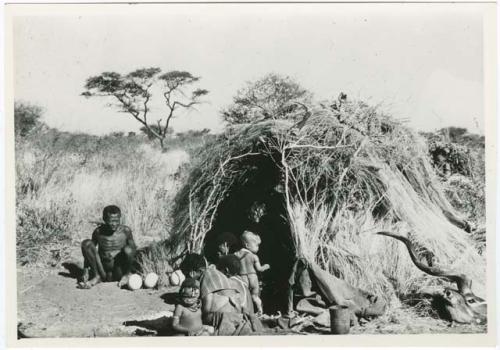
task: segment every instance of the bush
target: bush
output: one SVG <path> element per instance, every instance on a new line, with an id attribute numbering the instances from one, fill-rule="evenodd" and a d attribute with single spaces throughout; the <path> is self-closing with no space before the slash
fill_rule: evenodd
<path id="1" fill-rule="evenodd" d="M 34 129 L 42 124 L 40 120 L 44 110 L 40 107 L 29 103 L 21 102 L 16 101 L 14 108 L 14 122 L 15 134 L 22 137 L 26 136 Z"/>
<path id="2" fill-rule="evenodd" d="M 272 119 L 295 119 L 302 116 L 303 109 L 293 102 L 297 102 L 305 104 L 311 103 L 312 94 L 302 87 L 294 80 L 287 76 L 282 76 L 274 73 L 270 73 L 255 81 L 247 83 L 242 89 L 238 90 L 233 99 L 233 103 L 222 111 L 222 118 L 229 124 L 233 124 L 252 123 Z"/>
<path id="3" fill-rule="evenodd" d="M 60 202 L 52 201 L 45 205 L 40 202 L 27 202 L 17 206 L 17 259 L 23 265 L 33 262 L 56 265 L 67 255 L 68 249 L 67 243 L 71 240 L 71 225 L 73 221 L 71 207 L 73 204 L 71 198 L 69 198 Z"/>
<path id="4" fill-rule="evenodd" d="M 444 186 L 446 195 L 453 207 L 462 214 L 469 220 L 481 227 L 485 221 L 485 159 L 484 136 L 472 134 L 463 128 L 450 127 L 438 130 L 434 133 L 425 133 L 423 134 L 427 140 L 429 149 L 429 154 L 433 165 L 437 171 Z"/>

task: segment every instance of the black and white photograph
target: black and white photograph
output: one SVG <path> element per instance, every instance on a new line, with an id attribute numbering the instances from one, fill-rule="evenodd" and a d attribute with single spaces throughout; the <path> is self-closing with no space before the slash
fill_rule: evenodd
<path id="1" fill-rule="evenodd" d="M 6 106 L 6 145 L 13 158 L 5 167 L 14 176 L 8 183 L 6 208 L 12 208 L 12 230 L 5 231 L 13 281 L 10 292 L 15 343 L 57 338 L 93 338 L 162 339 L 164 347 L 176 339 L 208 339 L 219 336 L 265 336 L 271 339 L 320 339 L 333 346 L 341 338 L 354 344 L 366 335 L 446 335 L 450 342 L 467 335 L 495 339 L 495 184 L 495 138 L 495 84 L 495 68 L 488 67 L 495 48 L 495 4 L 475 3 L 309 3 L 207 3 L 109 4 L 6 4 L 8 96 Z"/>

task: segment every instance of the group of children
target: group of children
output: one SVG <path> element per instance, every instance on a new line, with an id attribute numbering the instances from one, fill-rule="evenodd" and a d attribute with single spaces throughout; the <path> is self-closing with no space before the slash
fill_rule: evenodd
<path id="1" fill-rule="evenodd" d="M 234 253 L 230 253 L 236 242 L 236 238 L 232 234 L 224 233 L 219 238 L 217 249 L 218 260 L 216 264 L 217 269 L 225 274 L 234 290 L 238 291 L 237 296 L 228 299 L 238 312 L 249 314 L 254 314 L 254 305 L 257 315 L 262 315 L 262 302 L 259 296 L 260 292 L 259 281 L 257 273 L 271 269 L 268 264 L 261 265 L 257 254 L 261 240 L 257 234 L 245 230 L 241 236 L 242 248 Z M 202 325 L 202 318 L 200 296 L 200 284 L 196 279 L 186 278 L 179 291 L 179 302 L 176 306 L 173 318 L 173 329 L 180 334 L 189 335 L 209 335 L 213 331 L 212 327 Z"/>

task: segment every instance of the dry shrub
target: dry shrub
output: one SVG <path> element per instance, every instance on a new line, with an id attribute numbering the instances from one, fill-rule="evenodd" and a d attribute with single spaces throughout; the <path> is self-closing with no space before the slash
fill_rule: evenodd
<path id="1" fill-rule="evenodd" d="M 161 245 L 157 244 L 152 244 L 146 249 L 138 254 L 138 262 L 140 270 L 144 276 L 151 272 L 156 273 L 159 277 L 157 286 L 170 286 L 169 277 L 173 270 L 173 269 L 169 263 L 171 257 Z"/>
<path id="2" fill-rule="evenodd" d="M 457 174 L 454 174 L 444 180 L 443 183 L 447 196 L 454 208 L 455 208 L 466 215 L 468 219 L 476 223 L 480 224 L 485 222 L 485 188 L 484 179 L 469 177 Z"/>
<path id="3" fill-rule="evenodd" d="M 45 203 L 34 202 L 27 202 L 17 206 L 17 238 L 16 243 L 17 259 L 20 264 L 25 265 L 31 263 L 48 264 L 55 265 L 63 259 L 67 257 L 68 251 L 67 242 L 71 240 L 71 220 L 72 220 L 70 207 L 72 203 L 68 201 L 63 202 L 64 204 L 53 201 Z"/>

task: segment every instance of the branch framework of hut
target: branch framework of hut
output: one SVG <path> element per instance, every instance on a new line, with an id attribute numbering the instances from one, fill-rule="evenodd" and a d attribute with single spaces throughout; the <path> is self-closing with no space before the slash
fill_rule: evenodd
<path id="1" fill-rule="evenodd" d="M 271 270 L 264 274 L 264 295 L 268 294 L 272 304 L 282 309 L 284 296 L 278 292 L 284 289 L 294 258 L 304 257 L 352 285 L 386 297 L 424 290 L 446 282 L 424 275 L 416 269 L 401 245 L 372 233 L 378 230 L 389 230 L 408 236 L 424 257 L 433 263 L 459 270 L 471 277 L 478 293 L 485 280 L 485 259 L 477 253 L 469 235 L 448 220 L 444 214 L 456 218 L 460 217 L 448 202 L 430 162 L 425 141 L 403 124 L 357 100 L 310 108 L 308 120 L 297 124 L 280 119 L 230 128 L 202 150 L 192 168 L 188 181 L 177 195 L 172 236 L 166 245 L 178 253 L 183 250 L 203 252 L 210 258 L 213 238 L 225 230 L 239 234 L 246 229 L 255 230 L 262 238 L 260 256 L 262 263 L 271 263 Z"/>

